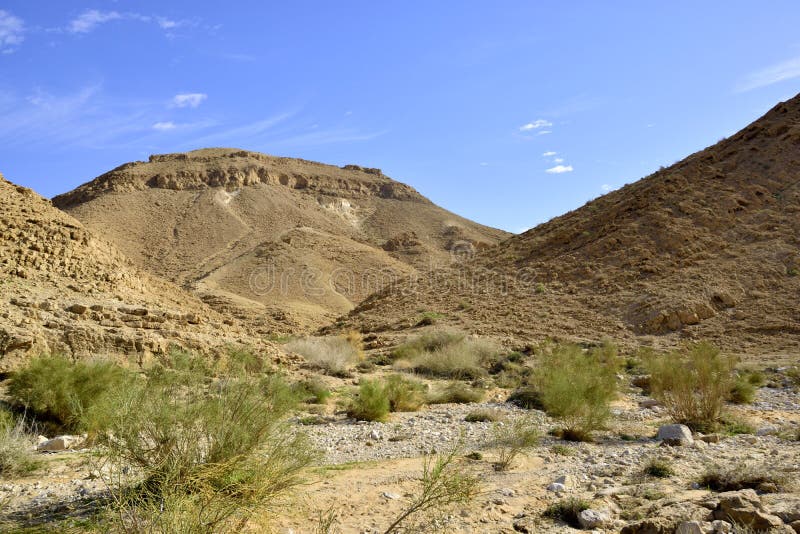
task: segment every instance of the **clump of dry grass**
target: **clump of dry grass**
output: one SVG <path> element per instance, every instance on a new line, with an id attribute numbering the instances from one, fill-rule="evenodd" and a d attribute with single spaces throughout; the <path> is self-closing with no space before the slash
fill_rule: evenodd
<path id="1" fill-rule="evenodd" d="M 481 377 L 487 375 L 486 365 L 491 362 L 498 352 L 498 348 L 488 340 L 470 337 L 462 332 L 442 330 L 426 333 L 398 347 L 393 353 L 393 357 L 397 360 L 402 360 L 401 366 L 409 368 L 417 372 L 437 377 L 459 379 L 468 379 Z"/>
<path id="2" fill-rule="evenodd" d="M 765 465 L 756 465 L 740 464 L 726 467 L 714 466 L 707 469 L 698 482 L 703 487 L 707 487 L 712 490 L 721 492 L 730 491 L 736 491 L 744 489 L 753 489 L 763 493 L 776 493 L 786 484 L 786 478 L 779 473 L 774 467 Z"/>
<path id="3" fill-rule="evenodd" d="M 347 376 L 351 370 L 363 357 L 363 352 L 360 335 L 356 333 L 351 333 L 345 336 L 325 337 L 309 337 L 292 340 L 285 345 L 287 349 L 303 356 L 310 365 L 315 368 L 335 376 Z"/>
<path id="4" fill-rule="evenodd" d="M 33 451 L 34 439 L 30 434 L 23 419 L 14 420 L 10 413 L 3 409 L 0 419 L 0 476 L 4 478 L 29 474 L 37 469 L 40 464 Z"/>

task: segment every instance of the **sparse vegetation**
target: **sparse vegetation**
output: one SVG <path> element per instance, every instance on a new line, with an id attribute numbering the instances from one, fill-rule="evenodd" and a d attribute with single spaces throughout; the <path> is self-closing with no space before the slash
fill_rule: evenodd
<path id="1" fill-rule="evenodd" d="M 360 381 L 358 393 L 355 398 L 351 400 L 347 410 L 348 416 L 358 420 L 369 421 L 385 421 L 388 417 L 391 406 L 384 384 L 377 380 L 365 380 Z"/>
<path id="2" fill-rule="evenodd" d="M 443 388 L 437 391 L 432 392 L 428 397 L 428 404 L 444 404 L 449 403 L 466 404 L 479 402 L 484 398 L 485 392 L 477 388 L 474 388 L 461 382 L 452 382 Z"/>
<path id="3" fill-rule="evenodd" d="M 184 374 L 181 380 L 158 379 L 138 380 L 105 396 L 93 409 L 87 426 L 96 430 L 99 444 L 98 455 L 118 512 L 112 515 L 121 530 L 129 532 L 216 532 L 237 531 L 259 510 L 300 482 L 299 474 L 315 457 L 302 436 L 288 431 L 283 418 L 295 404 L 296 398 L 288 384 L 275 374 L 262 381 L 236 376 L 207 388 L 196 373 L 196 381 L 187 385 Z"/>
<path id="4" fill-rule="evenodd" d="M 360 334 L 350 332 L 347 336 L 325 337 L 309 337 L 292 340 L 286 344 L 286 348 L 303 356 L 309 364 L 313 367 L 335 376 L 347 376 L 351 370 L 363 357 Z"/>
<path id="5" fill-rule="evenodd" d="M 728 416 L 722 417 L 717 426 L 723 433 L 730 435 L 755 434 L 756 430 L 754 425 L 749 421 L 745 419 Z"/>
<path id="6" fill-rule="evenodd" d="M 580 528 L 579 515 L 582 511 L 589 509 L 590 505 L 588 501 L 574 497 L 570 497 L 549 505 L 543 513 L 543 516 L 555 520 L 563 521 L 574 528 Z"/>
<path id="7" fill-rule="evenodd" d="M 674 470 L 671 463 L 665 458 L 651 458 L 645 465 L 643 470 L 646 475 L 657 478 L 668 478 L 674 475 Z"/>
<path id="8" fill-rule="evenodd" d="M 24 419 L 14 420 L 7 411 L 3 410 L 4 415 L 0 424 L 0 477 L 8 477 L 24 475 L 34 472 L 41 465 L 33 452 L 33 438 L 27 430 Z"/>
<path id="9" fill-rule="evenodd" d="M 477 378 L 486 374 L 485 366 L 498 352 L 497 348 L 491 343 L 485 340 L 469 337 L 460 332 L 442 330 L 426 333 L 395 349 L 393 355 L 396 360 L 404 360 L 408 362 L 408 366 L 415 371 L 437 377 L 460 379 Z"/>
<path id="10" fill-rule="evenodd" d="M 758 466 L 741 464 L 726 467 L 714 466 L 706 470 L 698 482 L 702 487 L 706 487 L 712 490 L 721 492 L 728 491 L 734 491 L 751 488 L 763 493 L 776 493 L 786 482 L 785 478 L 780 474 L 781 470 L 765 465 Z"/>
<path id="11" fill-rule="evenodd" d="M 541 403 L 547 413 L 561 421 L 563 425 L 562 437 L 569 440 L 584 441 L 590 440 L 592 431 L 602 428 L 610 416 L 610 402 L 616 397 L 616 350 L 605 346 L 586 352 L 576 345 L 559 345 L 553 349 L 551 354 L 544 356 L 534 375 L 535 386 L 540 396 Z"/>
<path id="12" fill-rule="evenodd" d="M 685 350 L 673 354 L 648 358 L 647 366 L 651 374 L 651 387 L 653 396 L 664 404 L 674 421 L 684 424 L 697 431 L 709 431 L 717 426 L 723 413 L 724 404 L 729 395 L 734 382 L 733 370 L 736 362 L 731 358 L 722 355 L 719 350 L 710 343 L 704 342 L 693 345 Z"/>
<path id="13" fill-rule="evenodd" d="M 311 378 L 294 383 L 293 388 L 297 393 L 301 401 L 310 404 L 324 404 L 331 395 L 331 392 L 325 384 L 318 378 Z"/>
<path id="14" fill-rule="evenodd" d="M 73 361 L 61 356 L 42 356 L 33 359 L 24 367 L 12 375 L 8 388 L 8 393 L 12 403 L 23 408 L 37 417 L 41 421 L 51 424 L 57 428 L 72 432 L 83 430 L 82 417 L 111 392 L 126 388 L 133 379 L 133 375 L 113 362 L 107 361 Z"/>
<path id="15" fill-rule="evenodd" d="M 763 374 L 759 371 L 750 370 L 738 373 L 731 388 L 728 398 L 729 401 L 735 404 L 748 404 L 753 402 L 758 387 L 764 384 L 765 378 Z"/>
<path id="16" fill-rule="evenodd" d="M 561 444 L 554 444 L 550 449 L 553 453 L 559 456 L 573 456 L 576 452 L 574 448 Z"/>
<path id="17" fill-rule="evenodd" d="M 468 413 L 465 417 L 465 422 L 496 422 L 504 419 L 503 415 L 500 411 L 492 409 L 482 408 Z"/>
<path id="18" fill-rule="evenodd" d="M 427 457 L 424 463 L 422 476 L 418 480 L 420 487 L 419 491 L 385 531 L 384 534 L 397 533 L 404 524 L 430 512 L 447 510 L 450 506 L 469 503 L 478 494 L 480 483 L 478 478 L 465 472 L 464 468 L 458 463 L 459 447 L 455 447 L 445 454 L 434 457 Z M 404 530 L 410 532 L 414 532 L 422 529 L 411 527 Z"/>
<path id="19" fill-rule="evenodd" d="M 508 397 L 507 401 L 522 408 L 531 409 L 544 410 L 545 408 L 542 402 L 542 398 L 540 392 L 533 386 L 527 385 L 517 389 Z"/>
<path id="20" fill-rule="evenodd" d="M 536 445 L 539 441 L 541 437 L 541 433 L 535 426 L 531 420 L 527 418 L 519 418 L 507 424 L 497 423 L 494 428 L 493 444 L 498 450 L 498 459 L 494 466 L 497 471 L 505 471 L 509 469 L 517 457 Z"/>
<path id="21" fill-rule="evenodd" d="M 391 412 L 406 412 L 417 411 L 425 404 L 426 400 L 425 394 L 427 387 L 421 382 L 404 376 L 399 374 L 394 374 L 385 378 L 384 383 L 384 389 L 389 401 Z"/>

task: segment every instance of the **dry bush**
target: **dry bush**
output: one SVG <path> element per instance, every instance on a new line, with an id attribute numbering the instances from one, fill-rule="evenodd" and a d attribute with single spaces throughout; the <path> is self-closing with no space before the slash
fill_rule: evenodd
<path id="1" fill-rule="evenodd" d="M 580 529 L 579 515 L 581 512 L 590 508 L 590 504 L 588 501 L 574 497 L 571 497 L 552 504 L 543 512 L 543 516 L 549 518 L 562 521 L 576 529 Z"/>
<path id="2" fill-rule="evenodd" d="M 644 465 L 643 471 L 646 475 L 657 478 L 669 478 L 675 474 L 674 468 L 669 460 L 665 458 L 652 458 Z"/>
<path id="3" fill-rule="evenodd" d="M 565 344 L 556 346 L 549 355 L 544 355 L 534 374 L 535 389 L 539 392 L 540 401 L 546 412 L 553 417 L 560 420 L 564 426 L 562 436 L 566 439 L 581 441 L 590 440 L 592 431 L 602 428 L 610 417 L 610 403 L 616 396 L 616 379 L 617 361 L 609 357 L 610 351 L 605 348 L 600 352 L 592 350 L 585 353 L 579 346 Z"/>
<path id="4" fill-rule="evenodd" d="M 734 384 L 733 371 L 736 363 L 734 359 L 722 355 L 719 350 L 710 343 L 702 342 L 691 346 L 685 350 L 667 355 L 648 357 L 646 364 L 651 376 L 650 380 L 652 396 L 662 402 L 675 422 L 684 424 L 697 431 L 710 431 L 716 427 L 723 413 L 724 404 Z"/>
<path id="5" fill-rule="evenodd" d="M 14 420 L 10 413 L 3 409 L 0 424 L 0 477 L 6 478 L 30 474 L 40 467 L 41 462 L 37 459 L 33 450 L 34 444 L 34 438 L 28 430 L 24 419 Z"/>
<path id="6" fill-rule="evenodd" d="M 428 404 L 445 404 L 450 403 L 463 404 L 476 403 L 484 399 L 485 392 L 481 389 L 475 388 L 461 382 L 452 382 L 443 388 L 433 392 L 428 395 Z"/>
<path id="7" fill-rule="evenodd" d="M 523 454 L 529 449 L 537 445 L 541 437 L 541 433 L 530 419 L 526 418 L 520 418 L 507 423 L 497 423 L 494 428 L 493 433 L 493 444 L 498 450 L 498 459 L 494 466 L 497 471 L 504 471 L 508 470 L 519 455 Z"/>
<path id="8" fill-rule="evenodd" d="M 735 491 L 743 489 L 753 489 L 763 493 L 778 493 L 788 480 L 773 466 L 762 465 L 758 466 L 741 464 L 726 467 L 713 466 L 706 470 L 698 482 L 701 487 L 706 487 L 718 492 Z"/>
<path id="9" fill-rule="evenodd" d="M 407 366 L 418 372 L 439 377 L 459 379 L 477 378 L 487 374 L 485 367 L 491 363 L 498 353 L 498 348 L 492 343 L 487 340 L 469 337 L 464 332 L 441 330 L 426 333 L 398 347 L 393 353 L 394 359 L 408 361 Z"/>
<path id="10" fill-rule="evenodd" d="M 465 417 L 465 422 L 497 422 L 505 419 L 504 414 L 498 410 L 494 409 L 482 408 L 470 412 Z"/>
<path id="11" fill-rule="evenodd" d="M 293 340 L 286 344 L 287 349 L 303 356 L 310 365 L 325 372 L 337 376 L 346 376 L 362 357 L 363 353 L 355 345 L 356 339 L 340 336 L 338 337 L 310 337 Z"/>
<path id="12" fill-rule="evenodd" d="M 433 457 L 427 457 L 424 462 L 422 475 L 418 480 L 419 490 L 393 522 L 383 533 L 388 534 L 401 531 L 410 532 L 421 532 L 425 530 L 420 518 L 433 513 L 446 511 L 454 505 L 465 504 L 473 500 L 479 492 L 480 482 L 478 478 L 467 473 L 458 461 L 461 447 L 457 446 L 447 453 Z M 402 527 L 411 520 L 416 522 L 405 529 Z"/>

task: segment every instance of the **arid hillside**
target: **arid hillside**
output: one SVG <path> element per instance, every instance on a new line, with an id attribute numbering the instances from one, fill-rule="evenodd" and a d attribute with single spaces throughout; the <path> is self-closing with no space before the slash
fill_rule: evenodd
<path id="1" fill-rule="evenodd" d="M 326 324 L 393 280 L 449 262 L 452 256 L 469 255 L 497 243 L 508 234 L 472 222 L 439 208 L 410 187 L 387 178 L 378 170 L 349 165 L 344 168 L 232 149 L 204 149 L 186 153 L 151 156 L 149 161 L 125 164 L 70 192 L 54 198 L 53 203 L 111 241 L 140 267 L 190 289 L 217 310 L 246 320 L 264 332 L 309 330 Z"/>
<path id="2" fill-rule="evenodd" d="M 61 353 L 75 357 L 126 356 L 138 361 L 166 352 L 173 343 L 186 348 L 213 350 L 229 343 L 253 344 L 256 340 L 234 321 L 226 320 L 199 300 L 173 285 L 138 269 L 113 246 L 85 229 L 81 223 L 52 206 L 50 202 L 29 189 L 11 184 L 0 175 L 0 370 L 12 369 L 28 354 Z"/>
<path id="3" fill-rule="evenodd" d="M 737 134 L 664 169 L 506 241 L 458 267 L 415 278 L 370 297 L 342 323 L 368 331 L 398 331 L 416 324 L 421 309 L 443 315 L 438 321 L 458 325 L 472 331 L 528 341 L 550 336 L 586 340 L 603 337 L 671 344 L 683 338 L 710 338 L 733 351 L 797 349 L 800 339 L 800 96 L 779 105 Z"/>

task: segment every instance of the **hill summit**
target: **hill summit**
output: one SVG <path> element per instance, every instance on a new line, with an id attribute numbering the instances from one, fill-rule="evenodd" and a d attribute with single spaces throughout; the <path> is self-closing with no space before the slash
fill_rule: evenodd
<path id="1" fill-rule="evenodd" d="M 219 311 L 240 317 L 264 331 L 316 329 L 348 311 L 370 294 L 412 273 L 448 263 L 452 256 L 491 247 L 509 234 L 466 220 L 435 205 L 412 188 L 387 177 L 378 169 L 349 165 L 341 167 L 235 149 L 218 148 L 151 156 L 147 162 L 127 163 L 66 194 L 55 197 L 53 203 L 111 241 L 142 268 L 190 289 Z"/>

